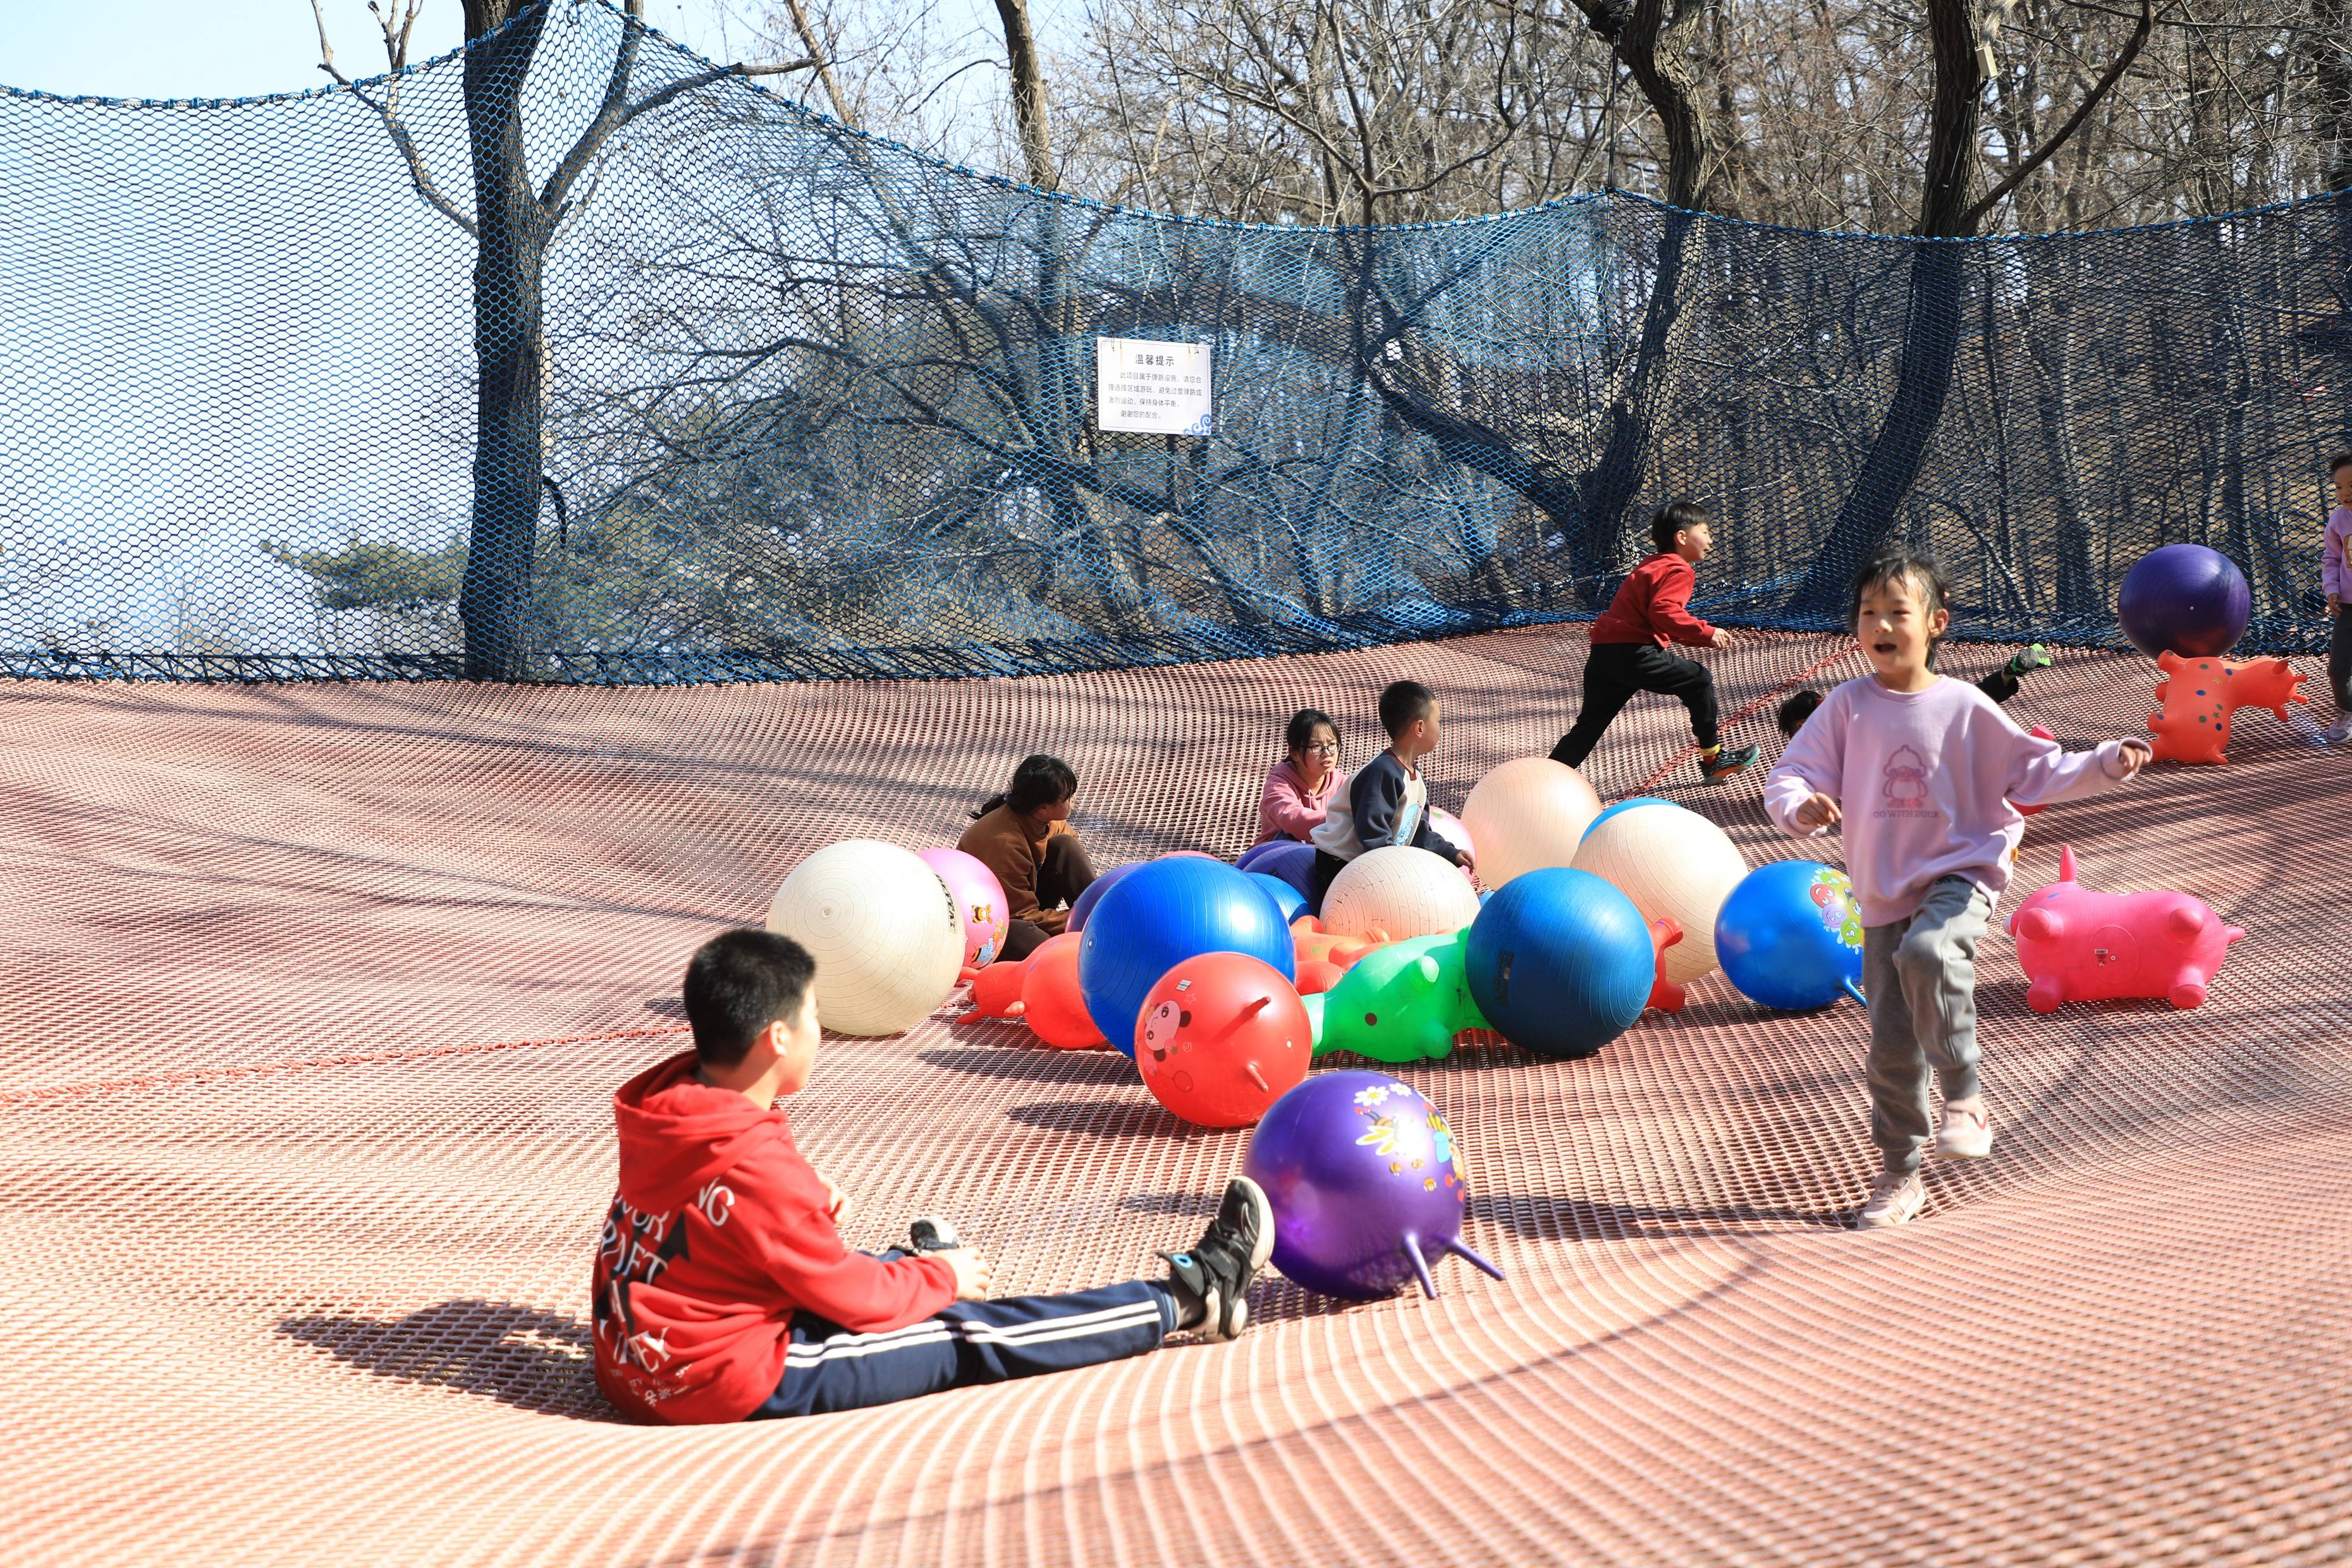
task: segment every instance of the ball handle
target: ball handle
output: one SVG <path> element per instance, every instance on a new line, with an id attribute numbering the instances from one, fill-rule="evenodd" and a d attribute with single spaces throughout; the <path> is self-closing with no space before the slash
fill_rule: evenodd
<path id="1" fill-rule="evenodd" d="M 1450 1252 L 1459 1256 L 1496 1280 L 1502 1280 L 1507 1277 L 1499 1268 L 1455 1237 L 1433 1239 L 1430 1249 L 1440 1258 Z M 1436 1300 L 1439 1292 L 1417 1237 L 1411 1232 L 1402 1237 L 1402 1246 L 1409 1259 L 1426 1299 Z"/>

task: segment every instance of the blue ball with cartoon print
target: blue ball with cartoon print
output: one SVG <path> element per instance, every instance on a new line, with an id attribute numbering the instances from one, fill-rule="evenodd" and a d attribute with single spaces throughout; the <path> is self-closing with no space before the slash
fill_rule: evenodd
<path id="1" fill-rule="evenodd" d="M 1451 1251 L 1499 1279 L 1502 1272 L 1460 1240 L 1466 1195 L 1450 1127 L 1431 1102 L 1400 1079 L 1374 1070 L 1318 1072 L 1283 1095 L 1266 1112 L 1251 1137 L 1243 1172 L 1265 1190 L 1274 1211 L 1276 1237 L 1270 1261 L 1282 1275 L 1311 1290 L 1352 1300 L 1391 1295 L 1405 1279 L 1417 1279 L 1426 1296 L 1438 1294 L 1431 1268 Z"/>
<path id="2" fill-rule="evenodd" d="M 1715 937 L 1717 957 L 1726 974 L 1741 993 L 1765 1006 L 1781 1010 L 1808 1010 L 1825 1006 L 1845 994 L 1862 1000 L 1863 927 L 1858 900 L 1845 873 L 1810 860 L 1788 860 L 1767 865 L 1749 873 L 1725 900 L 1717 916 Z"/>

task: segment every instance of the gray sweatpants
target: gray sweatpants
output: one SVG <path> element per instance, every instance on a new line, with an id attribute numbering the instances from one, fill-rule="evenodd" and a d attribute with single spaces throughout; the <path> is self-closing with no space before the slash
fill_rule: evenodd
<path id="1" fill-rule="evenodd" d="M 1993 907 L 1989 897 L 1965 878 L 1945 877 L 1929 885 L 1915 915 L 1892 924 L 1864 928 L 1864 981 L 1872 1027 L 1867 1079 L 1873 1104 L 1872 1137 L 1889 1173 L 1916 1173 L 1931 1128 L 1928 1079 L 1931 1063 L 1947 1101 L 1971 1099 L 1979 1092 L 1974 957 Z"/>

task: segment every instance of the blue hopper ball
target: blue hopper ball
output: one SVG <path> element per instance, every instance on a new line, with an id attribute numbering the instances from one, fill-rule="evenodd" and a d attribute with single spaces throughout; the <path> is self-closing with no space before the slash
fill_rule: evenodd
<path id="1" fill-rule="evenodd" d="M 1824 1007 L 1843 994 L 1862 1001 L 1863 925 L 1851 882 L 1844 873 L 1817 862 L 1792 859 L 1762 866 L 1745 877 L 1722 904 L 1714 931 L 1717 958 L 1726 974 L 1741 993 L 1767 1007 L 1795 1011 Z"/>
<path id="2" fill-rule="evenodd" d="M 1139 1013 L 1151 988 L 1178 963 L 1204 953 L 1232 951 L 1259 959 L 1287 979 L 1296 980 L 1296 943 L 1276 900 L 1249 875 L 1206 857 L 1180 855 L 1131 867 L 1092 909 L 1079 941 L 1079 984 L 1087 1013 L 1109 1042 L 1131 1058 Z"/>
<path id="3" fill-rule="evenodd" d="M 1128 875 L 1139 868 L 1142 861 L 1119 866 L 1101 874 L 1073 901 L 1066 930 L 1073 933 L 1082 932 L 1095 908 L 1108 891 Z"/>
<path id="4" fill-rule="evenodd" d="M 1609 805 L 1588 825 L 1580 839 L 1580 843 L 1586 838 L 1604 821 L 1616 815 L 1639 806 L 1653 805 L 1670 805 L 1675 804 L 1657 797 L 1638 796 L 1627 798 Z"/>
<path id="5" fill-rule="evenodd" d="M 1549 868 L 1527 872 L 1508 882 L 1483 904 L 1467 937 L 1465 971 L 1472 996 L 1493 1026 L 1513 1043 L 1541 1056 L 1567 1059 L 1590 1057 L 1638 1020 L 1652 989 L 1656 964 L 1648 926 L 1632 900 L 1600 877 L 1574 868 Z"/>
<path id="6" fill-rule="evenodd" d="M 1265 889 L 1281 910 L 1286 922 L 1294 921 L 1306 912 L 1306 896 L 1289 882 L 1266 873 L 1254 871 L 1245 873 L 1253 882 Z"/>

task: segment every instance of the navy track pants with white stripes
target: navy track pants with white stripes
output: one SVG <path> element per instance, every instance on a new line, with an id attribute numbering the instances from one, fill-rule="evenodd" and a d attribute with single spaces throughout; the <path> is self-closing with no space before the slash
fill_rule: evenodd
<path id="1" fill-rule="evenodd" d="M 1068 1294 L 956 1302 L 937 1315 L 887 1333 L 856 1333 L 803 1310 L 793 1317 L 784 1369 L 774 1394 L 748 1417 L 757 1419 L 828 1413 L 883 1405 L 956 1387 L 1063 1371 L 1139 1354 L 1156 1349 L 1175 1325 L 1174 1300 L 1163 1283 L 1135 1280 Z"/>

